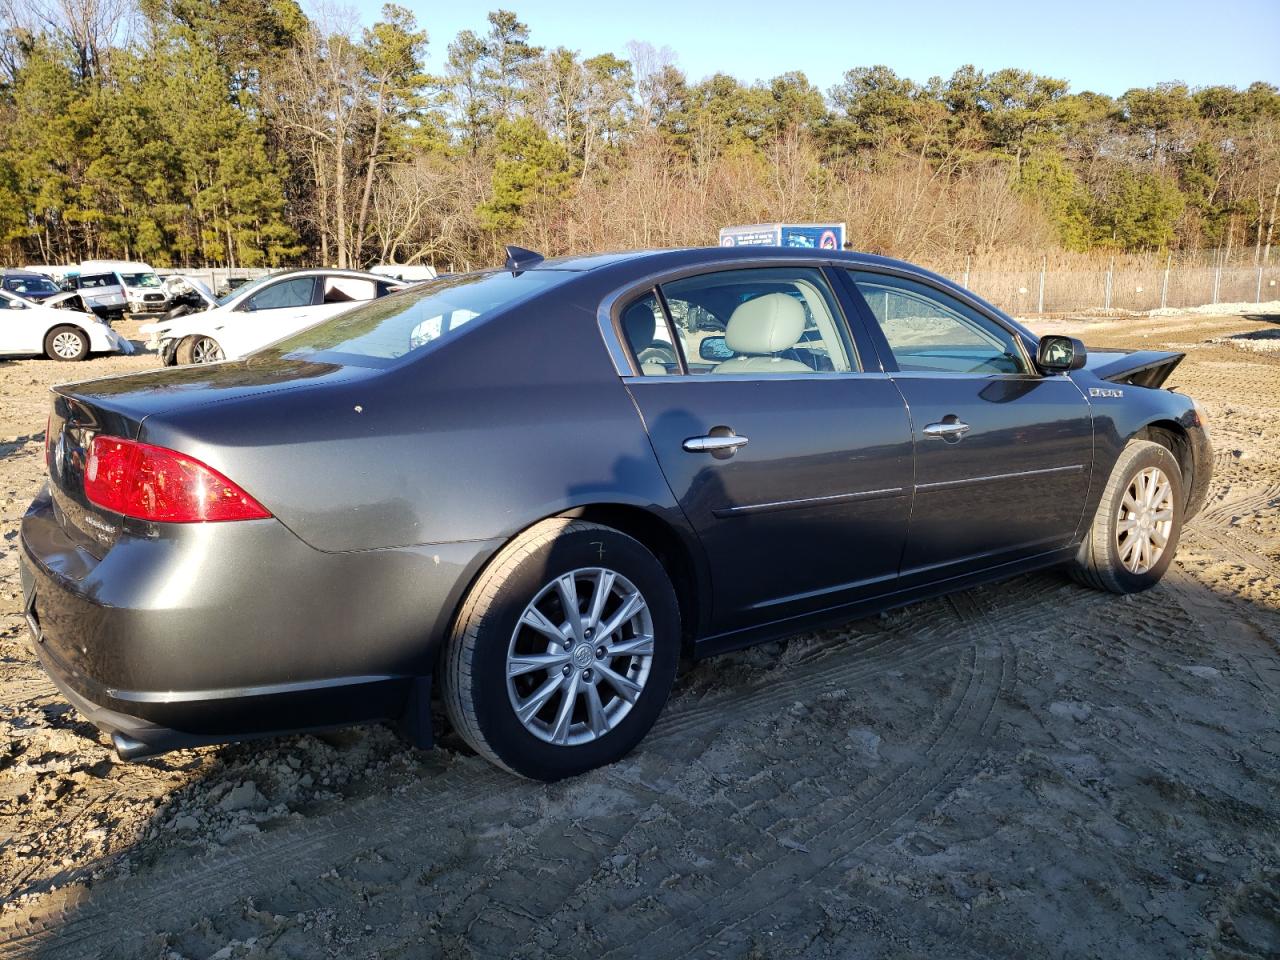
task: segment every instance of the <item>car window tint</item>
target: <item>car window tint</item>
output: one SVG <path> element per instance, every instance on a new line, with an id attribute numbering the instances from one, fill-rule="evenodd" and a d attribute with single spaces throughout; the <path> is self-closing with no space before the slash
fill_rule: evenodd
<path id="1" fill-rule="evenodd" d="M 248 299 L 248 307 L 253 310 L 262 310 L 303 307 L 311 305 L 314 291 L 314 277 L 308 276 L 284 280 L 266 287 Z"/>
<path id="2" fill-rule="evenodd" d="M 328 304 L 368 300 L 374 299 L 376 295 L 376 282 L 359 278 L 339 277 L 325 277 L 324 282 L 324 290 L 323 303 Z"/>
<path id="3" fill-rule="evenodd" d="M 879 325 L 900 370 L 951 373 L 1018 374 L 1027 372 L 1024 359 L 1013 334 L 994 321 L 960 301 L 931 287 L 899 277 L 851 271 L 855 284 Z"/>
<path id="4" fill-rule="evenodd" d="M 659 302 L 653 293 L 649 293 L 629 304 L 620 314 L 621 331 L 635 359 L 637 368 L 644 376 L 659 376 L 680 373 L 679 362 L 669 327 Z"/>
<path id="5" fill-rule="evenodd" d="M 807 267 L 770 267 L 701 274 L 661 285 L 690 373 L 778 375 L 852 371 L 859 369 L 844 345 L 836 302 L 820 270 Z"/>

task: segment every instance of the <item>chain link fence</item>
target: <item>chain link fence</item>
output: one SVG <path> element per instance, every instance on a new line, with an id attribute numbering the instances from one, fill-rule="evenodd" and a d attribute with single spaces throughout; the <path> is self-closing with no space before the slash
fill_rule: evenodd
<path id="1" fill-rule="evenodd" d="M 1262 267 L 1144 266 L 1109 267 L 1102 270 L 1038 268 L 1026 270 L 992 270 L 976 269 L 948 276 L 1011 314 L 1064 313 L 1092 310 L 1145 311 L 1163 308 L 1184 308 L 1223 303 L 1257 303 L 1280 300 L 1280 263 Z"/>

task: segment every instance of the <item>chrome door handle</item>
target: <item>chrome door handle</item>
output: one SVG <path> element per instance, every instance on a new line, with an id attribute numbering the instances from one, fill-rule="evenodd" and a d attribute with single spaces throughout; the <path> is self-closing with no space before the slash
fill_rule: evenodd
<path id="1" fill-rule="evenodd" d="M 749 442 L 747 437 L 734 435 L 722 436 L 707 435 L 686 439 L 682 445 L 684 450 L 690 452 L 708 452 L 712 453 L 735 450 Z"/>
<path id="2" fill-rule="evenodd" d="M 930 424 L 924 427 L 923 432 L 927 439 L 959 440 L 971 430 L 970 425 L 953 418 L 948 418 L 941 422 Z"/>

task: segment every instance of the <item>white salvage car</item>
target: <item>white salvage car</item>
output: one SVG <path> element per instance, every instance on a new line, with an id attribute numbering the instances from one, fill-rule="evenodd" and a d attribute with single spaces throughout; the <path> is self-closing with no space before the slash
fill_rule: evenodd
<path id="1" fill-rule="evenodd" d="M 266 345 L 364 303 L 405 287 L 403 283 L 369 273 L 332 269 L 306 269 L 273 274 L 236 289 L 220 299 L 215 299 L 204 284 L 184 277 L 191 289 L 207 303 L 207 309 L 142 325 L 140 331 L 150 335 L 149 345 L 157 348 L 165 365 L 215 362 L 224 359 L 240 359 Z"/>
<path id="2" fill-rule="evenodd" d="M 79 311 L 35 303 L 15 294 L 0 289 L 0 357 L 19 356 L 44 356 L 61 361 L 76 361 L 86 359 L 92 352 L 133 354 L 133 344 L 122 337 L 96 316 Z"/>

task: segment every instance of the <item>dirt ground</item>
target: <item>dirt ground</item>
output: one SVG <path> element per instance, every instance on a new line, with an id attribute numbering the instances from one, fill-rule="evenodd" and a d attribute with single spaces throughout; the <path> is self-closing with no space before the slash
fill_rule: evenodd
<path id="1" fill-rule="evenodd" d="M 154 355 L 96 360 L 74 367 L 43 361 L 0 362 L 0 954 L 44 958 L 435 957 L 1207 957 L 1280 958 L 1280 352 L 1280 316 L 1119 318 L 1045 322 L 1043 329 L 1076 333 L 1092 345 L 1186 349 L 1190 353 L 1171 382 L 1202 400 L 1218 454 L 1210 504 L 1185 532 L 1177 562 L 1159 588 L 1123 600 L 1079 587 L 1048 572 L 701 663 L 684 671 L 664 716 L 637 752 L 617 766 L 550 787 L 517 780 L 490 767 L 447 735 L 434 752 L 412 751 L 382 727 L 177 753 L 151 762 L 124 765 L 46 682 L 29 651 L 18 586 L 18 521 L 38 487 L 48 384 L 154 366 Z"/>

